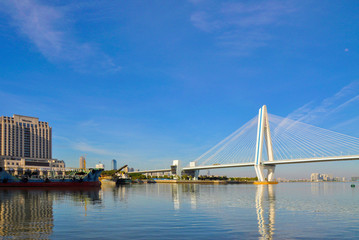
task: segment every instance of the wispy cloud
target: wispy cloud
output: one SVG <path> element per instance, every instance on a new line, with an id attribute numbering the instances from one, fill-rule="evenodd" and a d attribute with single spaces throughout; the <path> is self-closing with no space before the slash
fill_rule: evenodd
<path id="1" fill-rule="evenodd" d="M 278 1 L 251 1 L 243 3 L 234 2 L 226 3 L 220 2 L 214 6 L 212 4 L 209 8 L 206 2 L 196 2 L 195 6 L 199 9 L 191 15 L 190 19 L 193 25 L 197 28 L 203 31 L 214 34 L 218 44 L 222 46 L 230 48 L 231 52 L 235 54 L 247 54 L 259 47 L 266 46 L 273 37 L 271 31 L 274 26 L 284 24 L 285 22 L 282 17 L 287 16 L 298 9 L 290 2 Z"/>
<path id="2" fill-rule="evenodd" d="M 359 81 L 354 81 L 343 88 L 335 94 L 325 99 L 318 103 L 312 101 L 299 108 L 287 116 L 289 118 L 302 122 L 310 123 L 311 124 L 315 124 L 328 119 L 332 116 L 341 111 L 355 104 L 355 109 L 359 101 Z"/>
<path id="3" fill-rule="evenodd" d="M 333 129 L 339 129 L 344 128 L 348 126 L 352 126 L 351 125 L 357 129 L 357 128 L 359 121 L 359 116 L 355 117 L 345 121 L 339 123 L 334 126 L 333 125 Z"/>
<path id="4" fill-rule="evenodd" d="M 113 152 L 106 149 L 99 148 L 91 145 L 85 142 L 76 142 L 72 144 L 72 147 L 76 150 L 82 151 L 86 153 L 92 153 L 100 155 L 112 156 L 112 157 L 120 155 L 117 153 Z"/>
<path id="5" fill-rule="evenodd" d="M 35 45 L 38 50 L 45 58 L 54 63 L 66 63 L 72 65 L 70 66 L 79 71 L 88 72 L 97 69 L 108 71 L 117 71 L 122 68 L 116 65 L 111 57 L 108 56 L 92 43 L 88 42 L 81 42 L 76 39 L 75 34 L 71 32 L 71 26 L 69 18 L 66 14 L 65 8 L 58 7 L 42 4 L 38 1 L 22 0 L 5 1 L 0 5 L 4 6 L 3 11 L 5 10 L 9 15 L 11 19 L 11 23 L 18 29 L 21 34 L 25 36 Z"/>
<path id="6" fill-rule="evenodd" d="M 0 90 L 0 98 L 3 99 L 13 99 L 10 101 L 6 102 L 6 104 L 3 104 L 2 109 L 3 112 L 8 112 L 14 114 L 23 114 L 23 115 L 35 113 L 34 114 L 46 113 L 48 114 L 50 113 L 52 109 L 43 101 L 39 101 L 37 97 L 31 96 L 26 96 L 26 97 L 20 94 L 15 94 L 8 92 L 7 92 Z"/>
<path id="7" fill-rule="evenodd" d="M 79 123 L 79 126 L 83 128 L 89 128 L 96 127 L 100 126 L 100 123 L 99 122 L 92 119 L 88 120 L 87 120 Z"/>
<path id="8" fill-rule="evenodd" d="M 210 19 L 210 17 L 208 13 L 203 11 L 197 11 L 191 15 L 190 19 L 194 26 L 198 28 L 203 31 L 207 32 L 211 32 L 214 30 L 221 28 L 221 24 L 220 21 L 216 21 L 212 19 Z"/>
<path id="9" fill-rule="evenodd" d="M 280 17 L 293 12 L 297 10 L 290 2 L 276 1 L 263 1 L 263 2 L 229 3 L 224 3 L 221 12 L 228 15 L 228 21 L 229 23 L 245 27 L 261 26 L 273 24 L 278 24 L 282 23 Z"/>
<path id="10" fill-rule="evenodd" d="M 86 140 L 72 140 L 67 137 L 62 136 L 58 135 L 54 134 L 56 135 L 53 135 L 53 138 L 59 142 L 65 143 L 66 147 L 66 148 L 70 148 L 74 150 L 80 151 L 80 152 L 88 154 L 90 153 L 102 156 L 119 157 L 127 157 L 127 155 L 104 148 L 101 147 L 95 144 L 91 144 Z"/>

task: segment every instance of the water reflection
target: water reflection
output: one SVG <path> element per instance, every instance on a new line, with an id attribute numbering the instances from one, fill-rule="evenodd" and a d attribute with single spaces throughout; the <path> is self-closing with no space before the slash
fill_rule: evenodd
<path id="1" fill-rule="evenodd" d="M 10 188 L 12 189 L 0 189 L 0 237 L 7 237 L 27 239 L 49 239 L 53 231 L 54 224 L 53 207 L 55 201 L 60 201 L 70 196 L 71 200 L 79 203 L 83 205 L 86 211 L 88 204 L 96 204 L 102 201 L 99 193 L 99 189 L 84 190 L 67 190 L 61 191 L 50 189 L 16 189 Z"/>
<path id="2" fill-rule="evenodd" d="M 0 219 L 1 223 L 0 228 L 0 236 L 4 237 L 9 236 L 35 239 L 39 238 L 44 239 L 48 239 L 52 233 L 53 225 L 53 196 L 47 192 L 31 192 L 24 190 L 20 191 L 0 191 Z"/>
<path id="3" fill-rule="evenodd" d="M 276 186 L 272 185 L 224 186 L 189 184 L 161 184 L 151 185 L 146 184 L 142 185 L 123 185 L 117 186 L 108 185 L 104 186 L 104 190 L 108 192 L 112 192 L 115 203 L 119 201 L 129 204 L 131 196 L 144 195 L 162 199 L 170 194 L 174 210 L 186 209 L 189 205 L 192 210 L 204 209 L 217 212 L 215 207 L 220 206 L 234 207 L 237 209 L 245 208 L 246 209 L 255 209 L 255 214 L 252 219 L 257 222 L 257 228 L 260 239 L 272 239 L 275 231 L 275 217 L 276 199 L 275 194 Z M 235 210 L 226 214 L 217 215 L 213 217 L 218 217 L 222 220 L 230 224 L 240 220 L 242 216 L 238 216 L 238 211 Z M 237 226 L 239 231 L 245 230 Z"/>
<path id="4" fill-rule="evenodd" d="M 255 197 L 251 199 L 248 197 L 253 188 L 249 192 L 245 192 L 240 196 L 236 206 L 240 208 L 251 208 L 254 202 L 256 211 L 258 226 L 258 232 L 260 236 L 260 239 L 272 239 L 275 231 L 275 209 L 276 205 L 275 186 L 271 185 L 260 185 L 251 187 L 256 187 Z M 175 210 L 179 210 L 181 207 L 181 200 L 190 203 L 192 209 L 197 209 L 197 204 L 211 204 L 215 201 L 224 203 L 227 201 L 226 196 L 211 196 L 211 191 L 216 192 L 216 187 L 209 187 L 203 188 L 196 184 L 172 184 L 171 188 L 173 205 Z M 233 215 L 220 215 L 225 221 L 227 217 L 228 222 L 233 221 Z M 201 200 L 199 200 L 201 188 L 203 191 Z M 233 205 L 233 201 L 228 203 Z M 225 186 L 221 186 L 221 188 L 226 188 Z"/>
<path id="5" fill-rule="evenodd" d="M 113 197 L 115 202 L 116 201 L 127 202 L 128 196 L 128 192 L 130 185 L 114 185 L 112 189 Z"/>
<path id="6" fill-rule="evenodd" d="M 101 204 L 102 202 L 102 196 L 100 192 L 100 189 L 91 189 L 93 190 L 88 190 L 82 191 L 84 190 L 64 191 L 54 191 L 53 194 L 58 197 L 60 197 L 64 194 L 66 194 L 70 196 L 72 201 L 81 203 L 86 204 L 94 205 Z"/>
<path id="7" fill-rule="evenodd" d="M 256 203 L 256 208 L 258 223 L 258 231 L 262 238 L 263 239 L 272 239 L 275 230 L 274 226 L 275 222 L 275 191 L 273 185 L 258 185 L 257 187 L 255 203 Z"/>
<path id="8" fill-rule="evenodd" d="M 118 239 L 124 236 L 129 236 L 133 239 L 166 239 L 173 235 L 180 239 L 276 239 L 293 239 L 297 238 L 320 239 L 332 237 L 354 239 L 359 235 L 358 219 L 359 207 L 359 189 L 350 187 L 348 183 L 290 183 L 277 185 L 253 185 L 249 184 L 233 185 L 168 184 L 134 184 L 127 186 L 103 185 L 101 190 L 65 190 L 61 191 L 41 189 L 0 189 L 0 239 L 65 239 L 69 237 L 75 239 L 89 238 L 94 239 Z M 275 209 L 280 209 L 280 215 Z"/>
<path id="9" fill-rule="evenodd" d="M 182 193 L 186 196 L 190 198 L 190 202 L 192 210 L 197 208 L 197 198 L 199 195 L 199 188 L 198 184 L 171 184 L 172 200 L 174 205 L 174 209 L 176 210 L 180 209 L 180 194 Z"/>
<path id="10" fill-rule="evenodd" d="M 179 189 L 178 191 L 179 185 L 177 184 L 171 184 L 172 200 L 174 205 L 174 209 L 176 210 L 180 209 L 180 202 Z"/>

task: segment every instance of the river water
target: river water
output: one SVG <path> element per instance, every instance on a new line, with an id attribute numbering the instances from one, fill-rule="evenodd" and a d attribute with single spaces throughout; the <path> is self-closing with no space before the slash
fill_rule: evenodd
<path id="1" fill-rule="evenodd" d="M 113 184 L 103 184 L 102 189 L 81 190 L 17 189 L 0 189 L 0 239 L 157 239 L 348 239 L 359 239 L 359 182 L 355 188 L 351 188 L 351 183 L 281 183 L 277 185 L 210 185 L 188 184 L 135 184 L 117 187 Z"/>

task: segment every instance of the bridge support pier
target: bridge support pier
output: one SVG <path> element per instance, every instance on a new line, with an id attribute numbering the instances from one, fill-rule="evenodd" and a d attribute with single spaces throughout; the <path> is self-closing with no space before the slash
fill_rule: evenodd
<path id="1" fill-rule="evenodd" d="M 265 165 L 267 166 L 260 165 L 256 165 L 255 168 L 258 180 L 258 182 L 273 182 L 275 181 L 274 176 L 275 169 L 275 165 Z M 265 178 L 264 170 L 267 170 L 267 177 Z"/>
<path id="2" fill-rule="evenodd" d="M 199 174 L 199 170 L 188 170 L 183 173 L 189 176 L 194 180 L 198 180 Z"/>
<path id="3" fill-rule="evenodd" d="M 185 175 L 186 174 L 192 177 L 193 180 L 198 180 L 199 174 L 199 170 L 191 170 L 189 171 L 185 171 Z M 194 167 L 196 166 L 196 162 L 190 162 L 190 167 Z"/>
<path id="4" fill-rule="evenodd" d="M 195 170 L 194 173 L 194 177 L 193 178 L 194 180 L 198 180 L 199 174 L 199 170 Z"/>
<path id="5" fill-rule="evenodd" d="M 263 165 L 255 165 L 254 167 L 255 169 L 258 180 L 258 181 L 263 182 L 265 181 L 264 173 L 263 172 L 264 168 Z"/>
<path id="6" fill-rule="evenodd" d="M 275 181 L 274 176 L 275 169 L 275 165 L 268 165 L 270 166 L 265 166 L 265 169 L 267 169 L 267 181 L 269 182 L 273 182 Z"/>

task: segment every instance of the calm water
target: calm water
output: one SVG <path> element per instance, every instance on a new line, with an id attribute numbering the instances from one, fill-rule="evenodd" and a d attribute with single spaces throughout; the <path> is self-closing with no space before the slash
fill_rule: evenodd
<path id="1" fill-rule="evenodd" d="M 117 187 L 112 184 L 104 184 L 102 189 L 85 191 L 25 190 L 16 189 L 8 190 L 0 189 L 0 238 L 5 239 L 164 239 L 359 239 L 359 183 L 356 188 L 351 188 L 349 183 L 283 183 L 276 185 L 267 186 L 245 185 L 208 185 L 186 184 L 134 184 L 130 186 Z"/>

